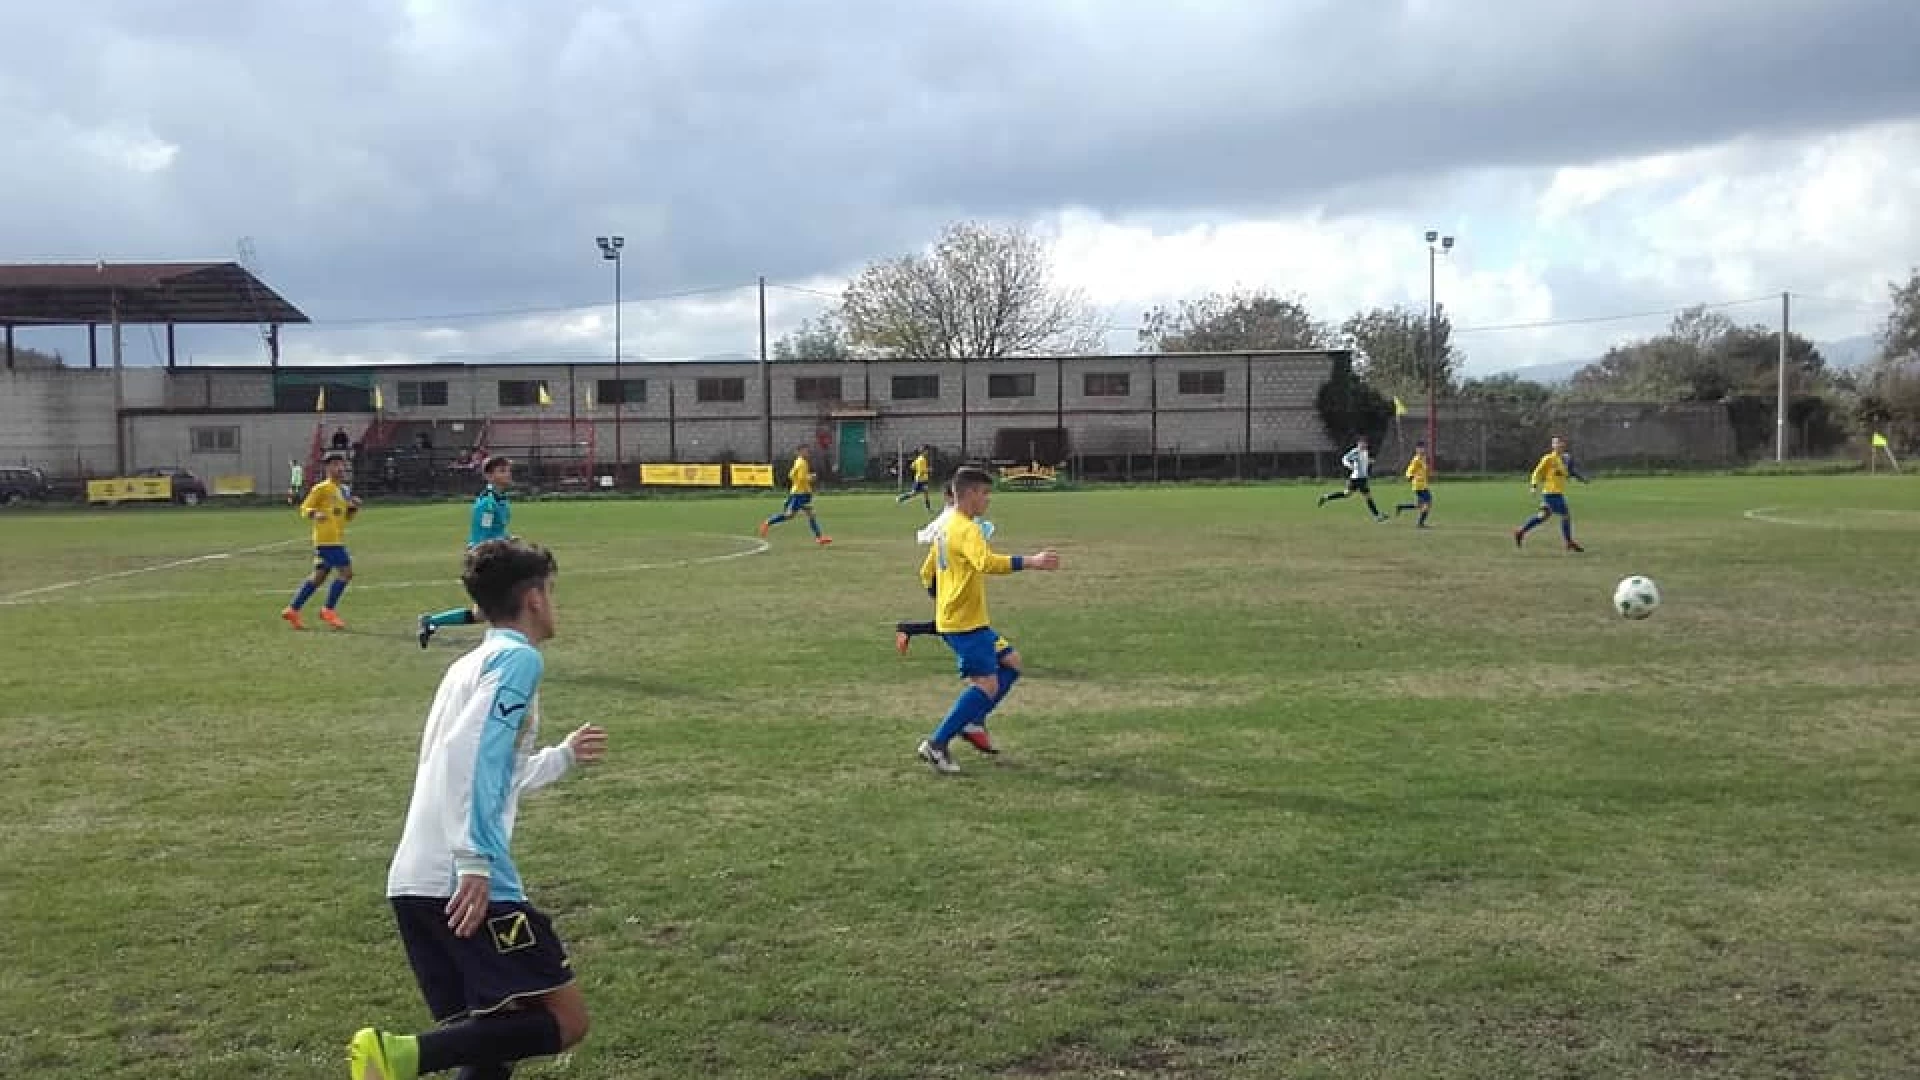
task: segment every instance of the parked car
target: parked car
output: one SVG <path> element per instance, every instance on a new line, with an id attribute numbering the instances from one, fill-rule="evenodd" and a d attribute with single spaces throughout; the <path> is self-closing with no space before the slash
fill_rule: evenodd
<path id="1" fill-rule="evenodd" d="M 51 492 L 49 485 L 41 471 L 35 468 L 20 466 L 0 466 L 0 506 L 16 505 L 30 499 L 42 502 L 47 500 Z"/>
<path id="2" fill-rule="evenodd" d="M 203 482 L 188 470 L 179 467 L 161 466 L 142 469 L 132 475 L 142 477 L 166 477 L 170 479 L 173 502 L 191 506 L 197 505 L 207 497 L 208 490 Z"/>

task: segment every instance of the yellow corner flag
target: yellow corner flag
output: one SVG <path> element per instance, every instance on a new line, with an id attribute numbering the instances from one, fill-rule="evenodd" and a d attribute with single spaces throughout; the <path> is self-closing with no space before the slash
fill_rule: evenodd
<path id="1" fill-rule="evenodd" d="M 326 388 L 323 384 L 319 390 L 316 402 L 316 412 L 321 413 L 326 413 Z"/>
<path id="2" fill-rule="evenodd" d="M 378 412 L 383 410 L 383 398 L 381 390 L 379 386 L 375 385 L 372 392 L 372 405 L 374 410 Z"/>
<path id="3" fill-rule="evenodd" d="M 1397 395 L 1393 399 L 1393 404 L 1396 418 L 1405 416 L 1408 410 L 1403 401 Z"/>
<path id="4" fill-rule="evenodd" d="M 1889 448 L 1889 442 L 1884 434 L 1876 432 L 1872 436 L 1872 446 L 1875 448 Z"/>
<path id="5" fill-rule="evenodd" d="M 547 386 L 544 382 L 539 384 L 537 398 L 539 405 L 544 406 L 552 406 L 552 400 Z"/>

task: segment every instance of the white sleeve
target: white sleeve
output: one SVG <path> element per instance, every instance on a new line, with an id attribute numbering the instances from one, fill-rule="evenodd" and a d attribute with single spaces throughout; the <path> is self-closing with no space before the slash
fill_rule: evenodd
<path id="1" fill-rule="evenodd" d="M 571 750 L 563 743 L 544 749 L 530 756 L 523 767 L 516 786 L 521 794 L 530 794 L 564 777 L 574 765 L 574 757 Z"/>

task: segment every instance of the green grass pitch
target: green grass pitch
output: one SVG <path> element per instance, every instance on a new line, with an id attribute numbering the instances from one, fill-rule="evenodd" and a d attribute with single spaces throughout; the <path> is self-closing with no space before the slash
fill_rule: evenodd
<path id="1" fill-rule="evenodd" d="M 1029 673 L 993 720 L 1005 762 L 954 746 L 965 776 L 935 778 L 912 751 L 958 690 L 949 653 L 932 639 L 897 657 L 890 625 L 926 613 L 912 533 L 928 515 L 884 496 L 822 495 L 828 550 L 791 522 L 759 553 L 753 529 L 778 498 L 520 503 L 514 528 L 558 552 L 561 636 L 548 646 L 543 743 L 589 720 L 611 729 L 610 759 L 525 802 L 515 847 L 536 902 L 555 913 L 594 1011 L 594 1033 L 565 1063 L 529 1066 L 524 1075 L 593 1078 L 1495 1077 L 1894 1077 L 1920 1072 L 1920 482 L 1902 477 L 1602 479 L 1570 493 L 1587 555 L 1564 554 L 1551 526 L 1516 551 L 1508 533 L 1533 507 L 1522 483 L 1440 484 L 1433 531 L 1369 523 L 1353 501 L 1315 509 L 1312 485 L 1119 489 L 996 496 L 999 550 L 1059 549 L 1066 567 L 993 582 L 994 624 L 1024 652 Z M 344 1077 L 344 1041 L 357 1026 L 426 1023 L 381 895 L 427 703 L 444 668 L 478 634 L 450 629 L 425 653 L 413 641 L 415 614 L 455 605 L 465 506 L 371 504 L 350 536 L 360 576 L 341 606 L 351 630 L 292 632 L 275 617 L 309 563 L 291 510 L 124 510 L 0 515 L 0 1072 L 12 1078 Z M 1659 582 L 1666 604 L 1643 623 L 1610 612 L 1612 584 L 1636 572 Z"/>

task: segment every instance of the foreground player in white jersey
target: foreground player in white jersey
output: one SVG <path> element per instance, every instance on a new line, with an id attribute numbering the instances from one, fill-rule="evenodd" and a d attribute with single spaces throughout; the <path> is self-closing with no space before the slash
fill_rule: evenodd
<path id="1" fill-rule="evenodd" d="M 477 544 L 467 555 L 462 584 L 490 626 L 482 643 L 451 666 L 440 684 L 426 725 L 407 820 L 389 871 L 387 891 L 415 978 L 438 1027 L 416 1037 L 363 1028 L 351 1040 L 349 1051 L 352 1080 L 413 1080 L 420 1075 L 458 1068 L 464 1080 L 506 1080 L 515 1061 L 558 1054 L 584 1038 L 588 1025 L 584 996 L 573 979 L 568 957 L 547 916 L 529 903 L 509 849 L 520 798 L 603 756 L 607 735 L 593 724 L 581 727 L 556 746 L 533 752 L 539 721 L 538 689 L 544 664 L 537 646 L 554 635 L 553 556 L 543 548 L 503 538 Z"/>
<path id="2" fill-rule="evenodd" d="M 1383 522 L 1388 519 L 1381 513 L 1370 492 L 1370 480 L 1371 460 L 1368 439 L 1364 435 L 1356 437 L 1355 445 L 1340 459 L 1350 474 L 1345 490 L 1322 494 L 1316 504 L 1323 507 L 1326 502 L 1343 499 L 1355 494 L 1362 496 L 1371 515 L 1376 522 Z"/>

